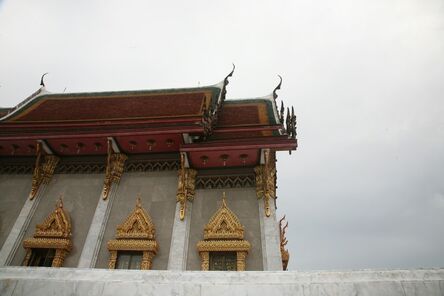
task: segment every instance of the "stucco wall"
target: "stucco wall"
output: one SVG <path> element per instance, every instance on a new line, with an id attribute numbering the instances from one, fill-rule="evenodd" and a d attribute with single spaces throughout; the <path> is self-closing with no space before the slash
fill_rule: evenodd
<path id="1" fill-rule="evenodd" d="M 214 189 L 196 190 L 196 194 L 192 209 L 191 225 L 187 263 L 187 270 L 200 270 L 200 258 L 196 248 L 196 244 L 203 239 L 203 230 L 211 217 L 220 206 L 223 192 L 226 192 L 227 205 L 238 217 L 241 223 L 244 227 L 244 239 L 248 240 L 251 245 L 251 249 L 247 257 L 246 264 L 246 270 L 263 270 L 259 216 L 256 194 L 254 188 L 237 188 L 235 189 Z"/>
<path id="2" fill-rule="evenodd" d="M 20 212 L 25 202 L 29 195 L 31 189 L 32 175 L 0 175 L 0 248 L 2 247 Z"/>
<path id="3" fill-rule="evenodd" d="M 8 267 L 0 269 L 0 296 L 10 296 L 33 295 L 39 296 L 54 295 L 108 295 L 123 295 L 127 296 L 136 295 L 194 295 L 192 296 L 233 295 L 278 296 L 282 295 L 301 296 L 354 296 L 358 295 L 395 296 L 440 296 L 444 295 L 444 269 L 392 270 L 335 271 L 299 272 L 259 272 L 255 271 L 245 272 L 184 272 L 162 271 L 114 270 L 55 268 L 40 268 Z"/>
<path id="4" fill-rule="evenodd" d="M 70 215 L 72 227 L 72 234 L 73 248 L 66 258 L 64 265 L 66 267 L 76 267 L 78 262 L 89 227 L 102 189 L 103 181 L 103 174 L 55 174 L 48 186 L 45 196 L 43 195 L 34 215 L 31 219 L 30 224 L 25 234 L 24 239 L 32 237 L 36 224 L 42 223 L 47 216 L 54 210 L 56 202 L 62 194 L 63 200 L 64 207 Z M 19 247 L 11 265 L 21 265 L 25 254 L 23 247 Z"/>
<path id="5" fill-rule="evenodd" d="M 159 245 L 159 250 L 153 261 L 152 269 L 157 270 L 167 269 L 168 259 L 172 230 L 176 200 L 177 183 L 178 179 L 176 171 L 163 171 L 161 172 L 124 173 L 120 182 L 115 199 L 113 203 L 96 264 L 96 268 L 108 268 L 109 252 L 106 245 L 108 240 L 114 239 L 117 226 L 125 221 L 128 216 L 133 210 L 135 206 L 137 194 L 141 193 L 142 205 L 151 217 L 156 227 L 156 239 Z"/>

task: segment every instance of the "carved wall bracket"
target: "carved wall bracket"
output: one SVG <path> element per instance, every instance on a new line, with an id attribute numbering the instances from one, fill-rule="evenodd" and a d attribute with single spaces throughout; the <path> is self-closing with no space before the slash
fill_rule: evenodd
<path id="1" fill-rule="evenodd" d="M 64 210 L 61 198 L 56 205 L 56 209 L 45 219 L 43 223 L 37 225 L 33 238 L 25 239 L 23 242 L 23 246 L 27 252 L 23 263 L 24 267 L 29 265 L 32 253 L 32 249 L 44 248 L 45 249 L 55 249 L 55 255 L 52 263 L 52 267 L 62 267 L 65 257 L 72 249 L 71 232 L 71 224 L 69 214 Z"/>
<path id="2" fill-rule="evenodd" d="M 288 263 L 289 261 L 290 255 L 288 251 L 285 247 L 287 245 L 288 241 L 285 236 L 286 232 L 286 230 L 288 227 L 288 222 L 287 222 L 284 227 L 283 224 L 285 220 L 285 214 L 284 217 L 279 221 L 280 235 L 280 248 L 282 260 L 282 264 L 283 270 L 287 270 Z"/>
<path id="3" fill-rule="evenodd" d="M 261 165 L 255 167 L 256 181 L 256 194 L 258 199 L 264 199 L 265 216 L 269 217 L 271 215 L 270 200 L 276 198 L 276 170 L 274 158 L 271 154 L 272 153 L 269 149 L 265 149 L 264 154 L 265 164 Z"/>
<path id="4" fill-rule="evenodd" d="M 54 171 L 60 159 L 54 155 L 43 155 L 42 150 L 41 143 L 37 141 L 36 150 L 36 158 L 35 167 L 33 172 L 32 183 L 31 191 L 29 197 L 32 201 L 36 195 L 41 184 L 48 184 L 50 181 L 54 173 Z M 42 162 L 42 158 L 44 159 Z"/>
<path id="5" fill-rule="evenodd" d="M 196 177 L 197 171 L 189 168 L 185 168 L 185 154 L 181 152 L 181 164 L 178 173 L 178 188 L 177 192 L 176 199 L 180 204 L 179 216 L 181 220 L 184 220 L 186 209 L 186 201 L 194 202 Z"/>
<path id="6" fill-rule="evenodd" d="M 246 256 L 250 248 L 250 243 L 244 239 L 244 228 L 241 224 L 237 216 L 227 207 L 224 194 L 221 206 L 211 218 L 209 222 L 204 229 L 204 240 L 198 242 L 197 249 L 201 258 L 201 271 L 209 270 L 210 252 L 236 252 L 236 258 L 237 271 L 244 271 Z"/>
<path id="7" fill-rule="evenodd" d="M 124 170 L 124 164 L 128 157 L 122 153 L 117 153 L 113 152 L 112 143 L 110 139 L 108 141 L 108 149 L 107 164 L 105 172 L 105 178 L 102 193 L 102 197 L 105 201 L 108 197 L 113 183 L 119 184 L 122 174 Z"/>
<path id="8" fill-rule="evenodd" d="M 118 251 L 142 251 L 142 257 L 141 270 L 147 270 L 151 269 L 152 261 L 153 258 L 156 254 L 158 249 L 158 245 L 155 239 L 155 227 L 150 216 L 142 207 L 140 197 L 137 197 L 136 206 L 132 213 L 127 218 L 124 223 L 118 226 L 116 230 L 116 239 L 108 241 L 107 247 L 110 253 L 109 264 L 109 269 L 115 269 L 118 256 Z"/>

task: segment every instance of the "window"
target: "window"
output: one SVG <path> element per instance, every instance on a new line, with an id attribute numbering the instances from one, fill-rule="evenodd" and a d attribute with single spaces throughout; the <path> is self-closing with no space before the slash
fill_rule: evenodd
<path id="1" fill-rule="evenodd" d="M 56 208 L 41 224 L 37 224 L 33 237 L 23 240 L 23 246 L 26 251 L 25 257 L 23 261 L 23 266 L 63 267 L 65 256 L 72 250 L 71 231 L 71 224 L 69 215 L 65 210 L 61 199 L 56 203 Z"/>
<path id="2" fill-rule="evenodd" d="M 210 265 L 209 270 L 220 271 L 237 271 L 237 256 L 236 252 L 210 252 Z"/>
<path id="3" fill-rule="evenodd" d="M 148 214 L 142 207 L 141 200 L 138 196 L 136 203 L 136 207 L 130 215 L 126 219 L 123 224 L 117 226 L 116 233 L 116 239 L 111 240 L 107 243 L 110 254 L 108 265 L 109 269 L 136 269 L 147 270 L 151 269 L 152 259 L 157 254 L 158 246 L 155 237 L 155 228 L 150 216 Z"/>
<path id="4" fill-rule="evenodd" d="M 197 242 L 197 249 L 201 258 L 201 270 L 206 271 L 210 270 L 229 271 L 245 271 L 246 257 L 250 248 L 250 243 L 244 239 L 244 228 L 240 222 L 238 217 L 228 208 L 225 199 L 225 194 L 224 192 L 221 206 L 211 218 L 209 222 L 204 229 L 204 240 Z"/>
<path id="5" fill-rule="evenodd" d="M 52 265 L 55 254 L 55 249 L 45 249 L 35 248 L 37 249 L 32 249 L 32 252 L 31 257 L 28 263 L 28 266 L 30 266 L 51 267 Z"/>
<path id="6" fill-rule="evenodd" d="M 120 251 L 119 250 L 116 264 L 116 268 L 119 269 L 141 269 L 142 256 L 142 252 Z"/>

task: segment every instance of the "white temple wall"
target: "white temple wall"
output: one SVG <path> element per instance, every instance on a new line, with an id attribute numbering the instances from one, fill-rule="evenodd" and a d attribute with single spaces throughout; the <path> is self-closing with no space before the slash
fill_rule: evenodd
<path id="1" fill-rule="evenodd" d="M 122 176 L 117 190 L 117 194 L 113 203 L 98 256 L 96 268 L 108 268 L 109 252 L 107 248 L 107 242 L 115 237 L 117 226 L 125 221 L 125 220 L 135 208 L 137 195 L 141 194 L 142 205 L 151 217 L 156 229 L 156 237 L 159 247 L 157 255 L 153 258 L 152 265 L 152 270 L 162 270 L 167 269 L 168 260 L 176 202 L 176 197 L 178 177 L 176 169 L 171 171 L 149 172 L 131 173 L 125 172 Z"/>
<path id="2" fill-rule="evenodd" d="M 47 186 L 44 196 L 42 196 L 34 215 L 31 219 L 29 226 L 25 233 L 23 239 L 29 238 L 33 236 L 36 225 L 42 223 L 47 216 L 54 211 L 57 200 L 62 196 L 65 210 L 69 213 L 72 226 L 72 236 L 73 248 L 70 253 L 65 257 L 64 267 L 76 267 L 86 238 L 97 203 L 101 193 L 103 182 L 103 174 L 54 174 L 51 181 Z M 20 266 L 25 256 L 25 251 L 21 243 L 12 261 L 11 265 L 16 266 Z M 32 176 L 28 176 L 29 183 L 24 190 L 29 194 Z"/>
<path id="3" fill-rule="evenodd" d="M 21 209 L 29 195 L 31 188 L 32 175 L 26 174 L 25 175 L 19 174 L 15 175 L 11 174 L 0 174 L 0 249 L 1 249 L 19 214 Z"/>
<path id="4" fill-rule="evenodd" d="M 152 270 L 163 270 L 168 268 L 169 257 L 176 206 L 176 198 L 178 177 L 176 169 L 162 171 L 124 172 L 119 184 L 113 184 L 114 198 L 110 206 L 110 211 L 101 240 L 91 265 L 85 267 L 108 268 L 109 253 L 107 247 L 107 242 L 115 237 L 116 229 L 134 209 L 137 196 L 140 192 L 143 206 L 152 218 L 156 228 L 156 239 L 159 245 L 159 250 L 153 261 Z M 65 257 L 64 267 L 78 267 L 79 261 L 103 187 L 104 173 L 56 173 L 42 192 L 22 239 L 18 240 L 18 247 L 11 257 L 12 261 L 5 265 L 20 266 L 25 256 L 22 240 L 33 236 L 36 225 L 41 223 L 52 212 L 59 197 L 63 196 L 64 207 L 71 217 L 73 250 Z M 227 204 L 239 218 L 245 229 L 245 239 L 251 243 L 251 249 L 246 259 L 246 270 L 264 270 L 258 202 L 254 186 L 241 188 L 207 189 L 197 189 L 194 202 L 187 207 L 191 214 L 190 227 L 186 229 L 189 240 L 182 252 L 186 254 L 183 265 L 186 270 L 200 270 L 200 258 L 196 248 L 197 242 L 203 239 L 203 229 L 220 205 L 222 193 L 226 192 Z M 16 175 L 0 175 L 0 230 L 0 242 L 3 244 L 28 197 L 31 188 L 32 174 Z"/>
<path id="5" fill-rule="evenodd" d="M 302 272 L 287 271 L 271 272 L 264 271 L 228 272 L 188 272 L 166 271 L 110 270 L 59 268 L 41 268 L 7 267 L 0 269 L 0 295 L 10 296 L 33 295 L 37 296 L 56 295 L 93 295 L 97 296 L 130 295 L 193 295 L 197 296 L 232 295 L 278 296 L 282 295 L 301 296 L 320 296 L 324 295 L 335 296 L 375 295 L 380 296 L 444 296 L 444 269 L 392 270 L 332 271 Z"/>

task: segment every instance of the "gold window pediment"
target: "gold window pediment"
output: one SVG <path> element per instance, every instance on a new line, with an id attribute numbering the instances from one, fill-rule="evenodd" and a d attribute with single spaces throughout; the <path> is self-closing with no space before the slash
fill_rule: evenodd
<path id="1" fill-rule="evenodd" d="M 234 252 L 236 255 L 236 263 L 235 270 L 240 271 L 245 270 L 246 255 L 250 249 L 250 243 L 244 239 L 244 229 L 239 219 L 228 207 L 225 200 L 225 192 L 224 194 L 221 206 L 211 218 L 209 222 L 204 229 L 204 240 L 197 242 L 197 249 L 201 258 L 201 270 L 210 270 L 210 256 L 216 252 L 219 254 L 223 252 Z"/>
<path id="2" fill-rule="evenodd" d="M 127 218 L 124 223 L 117 227 L 116 235 L 116 239 L 150 239 L 150 240 L 155 238 L 155 227 L 150 216 L 148 214 L 142 207 L 140 199 L 137 199 L 136 207 L 133 211 Z"/>
<path id="3" fill-rule="evenodd" d="M 244 229 L 239 220 L 237 216 L 227 207 L 225 199 L 223 199 L 221 207 L 217 211 L 211 218 L 209 222 L 206 226 L 204 230 L 204 240 L 230 239 L 243 239 L 244 233 Z"/>
<path id="4" fill-rule="evenodd" d="M 40 224 L 36 225 L 36 229 L 32 238 L 26 239 L 23 242 L 23 246 L 26 250 L 26 254 L 23 265 L 28 266 L 32 253 L 32 249 L 55 249 L 55 255 L 52 264 L 53 267 L 62 267 L 66 254 L 70 252 L 72 248 L 71 233 L 71 224 L 69 214 L 64 210 L 61 198 L 57 203 L 54 211 Z"/>
<path id="5" fill-rule="evenodd" d="M 110 269 L 115 269 L 118 258 L 118 251 L 138 251 L 142 253 L 141 269 L 151 269 L 152 259 L 156 254 L 158 249 L 158 245 L 155 239 L 155 227 L 150 216 L 142 207 L 140 197 L 137 197 L 136 206 L 132 213 L 130 214 L 122 224 L 117 227 L 116 232 L 116 239 L 108 241 L 108 249 L 110 253 L 109 266 Z"/>

